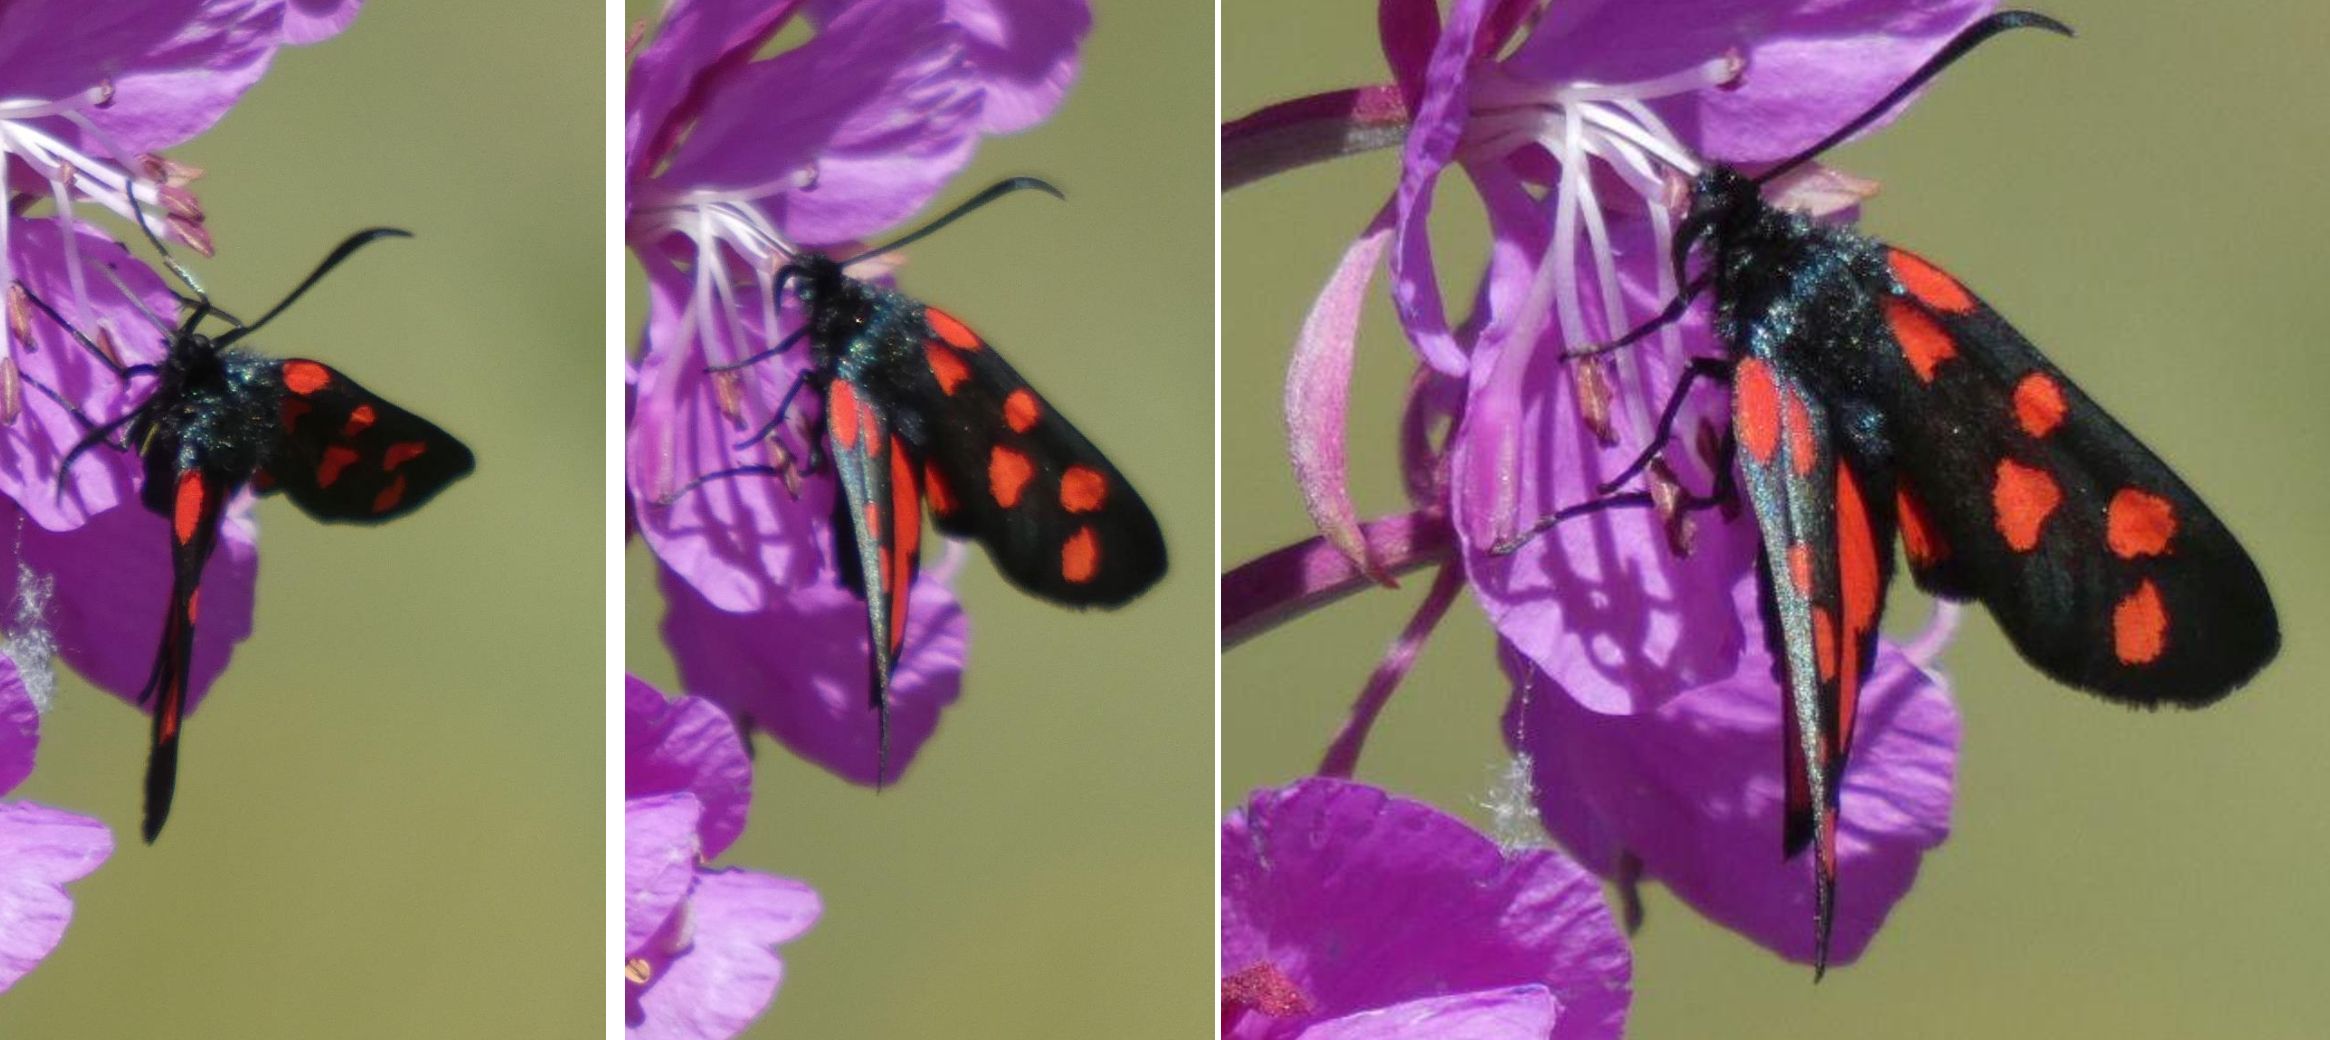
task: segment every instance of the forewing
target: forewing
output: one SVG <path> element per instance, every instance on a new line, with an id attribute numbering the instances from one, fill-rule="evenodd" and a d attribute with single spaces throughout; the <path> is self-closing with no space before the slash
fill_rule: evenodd
<path id="1" fill-rule="evenodd" d="M 173 799 L 181 724 L 187 699 L 203 569 L 216 544 L 223 509 L 236 488 L 226 475 L 193 469 L 156 474 L 163 467 L 148 465 L 150 484 L 160 475 L 169 491 L 173 570 L 173 586 L 160 647 L 139 703 L 152 703 L 151 745 L 145 785 L 146 801 L 141 833 L 148 844 L 155 840 L 166 821 Z"/>
<path id="2" fill-rule="evenodd" d="M 846 378 L 835 378 L 826 390 L 825 413 L 828 449 L 844 494 L 838 496 L 836 534 L 844 580 L 867 604 L 871 654 L 871 706 L 881 711 L 882 745 L 886 759 L 886 706 L 890 674 L 903 647 L 911 588 L 919 565 L 919 541 L 922 527 L 921 486 L 914 452 L 894 430 L 895 422 L 864 389 Z"/>
<path id="3" fill-rule="evenodd" d="M 378 522 L 393 519 L 419 507 L 448 484 L 472 471 L 474 458 L 466 446 L 434 424 L 383 399 L 327 366 L 304 358 L 280 361 L 275 372 L 282 384 L 281 437 L 256 483 L 260 491 L 282 490 L 306 513 L 327 521 Z"/>
<path id="4" fill-rule="evenodd" d="M 940 310 L 925 310 L 931 334 L 922 345 L 925 364 L 908 384 L 930 426 L 926 486 L 934 517 L 942 531 L 975 538 L 987 547 L 999 570 L 1022 590 L 1070 606 L 1117 606 L 1139 595 L 1161 578 L 1166 566 L 1165 546 L 1157 522 L 1139 495 L 1104 455 L 973 332 Z"/>
<path id="5" fill-rule="evenodd" d="M 2024 657 L 2059 681 L 2138 705 L 2209 703 L 2242 684 L 2279 650 L 2278 620 L 2260 572 L 2228 530 L 2173 471 L 2049 363 L 2009 324 L 1951 277 L 1911 253 L 1888 250 L 1891 284 L 1876 287 L 1894 349 L 1880 357 L 1877 382 L 1898 455 L 1903 540 L 1919 583 L 1939 594 L 1982 599 Z"/>
<path id="6" fill-rule="evenodd" d="M 1883 491 L 1884 469 L 1839 456 L 1840 438 L 1830 409 L 1781 363 L 1758 356 L 1742 359 L 1734 372 L 1734 428 L 1743 482 L 1754 509 L 1764 550 L 1759 569 L 1766 628 L 1790 703 L 1785 719 L 1784 763 L 1787 797 L 1783 852 L 1789 855 L 1815 847 L 1817 957 L 1825 963 L 1836 873 L 1836 824 L 1841 777 L 1851 745 L 1860 692 L 1875 658 L 1875 639 L 1890 569 L 1891 513 Z"/>

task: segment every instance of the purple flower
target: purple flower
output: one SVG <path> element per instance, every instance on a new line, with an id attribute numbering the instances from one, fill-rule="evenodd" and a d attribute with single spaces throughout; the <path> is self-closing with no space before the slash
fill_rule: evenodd
<path id="1" fill-rule="evenodd" d="M 763 1012 L 775 995 L 784 967 L 774 948 L 805 933 L 822 911 L 816 892 L 801 882 L 734 868 L 713 869 L 703 865 L 728 847 L 744 829 L 752 775 L 739 734 L 719 707 L 695 697 L 672 701 L 644 682 L 630 677 L 626 689 L 625 951 L 627 1036 L 641 1040 L 711 1040 L 737 1035 Z"/>
<path id="2" fill-rule="evenodd" d="M 1773 689 L 1773 660 L 1759 631 L 1752 631 L 1735 675 L 1682 693 L 1646 714 L 1604 715 L 1581 706 L 1507 644 L 1502 661 L 1517 685 L 1504 722 L 1508 744 L 1531 765 L 1531 785 L 1541 819 L 1567 850 L 1600 875 L 1630 884 L 1636 876 L 1659 880 L 1700 913 L 1797 962 L 1813 962 L 1812 879 L 1809 855 L 1782 859 L 1783 774 L 1777 767 L 1784 705 Z M 1908 651 L 1883 641 L 1860 702 L 1851 769 L 1844 774 L 1838 847 L 1840 882 L 1830 964 L 1858 958 L 1894 904 L 1907 894 L 1924 855 L 1948 836 L 1960 725 L 1945 683 L 1929 666 L 1946 633 L 1946 620 Z M 1743 617 L 1757 618 L 1755 584 L 1738 581 L 1733 597 Z"/>
<path id="3" fill-rule="evenodd" d="M 1629 999 L 1630 958 L 1593 878 L 1561 854 L 1543 849 L 1512 853 L 1435 808 L 1356 783 L 1316 778 L 1257 793 L 1225 819 L 1222 835 L 1222 1035 L 1243 1040 L 1379 1040 L 1423 1036 L 1583 1040 L 1621 1035 Z"/>
<path id="4" fill-rule="evenodd" d="M 758 354 L 800 323 L 798 304 L 777 296 L 773 272 L 800 249 L 845 247 L 911 216 L 968 162 L 982 135 L 1024 128 L 1051 112 L 1071 78 L 1089 14 L 1084 0 L 863 0 L 847 4 L 685 0 L 673 6 L 633 62 L 627 86 L 627 236 L 649 279 L 650 311 L 633 381 L 625 453 L 634 524 L 658 558 L 672 608 L 673 649 L 692 688 L 713 696 L 811 758 L 852 779 L 873 780 L 870 740 L 863 605 L 840 589 L 832 523 L 835 486 L 828 473 L 807 465 L 820 403 L 798 391 L 809 353 L 802 349 L 732 372 L 708 370 Z M 914 591 L 914 622 L 892 696 L 903 713 L 891 760 L 902 769 L 960 683 L 963 627 L 940 568 L 929 568 Z M 757 52 L 798 13 L 816 25 L 807 41 L 766 59 Z M 828 633 L 814 642 L 770 639 L 777 625 Z"/>
<path id="5" fill-rule="evenodd" d="M 0 993 L 8 989 L 58 946 L 74 909 L 64 886 L 94 871 L 113 851 L 110 831 L 97 820 L 28 803 L 0 802 Z M 33 767 L 38 738 L 40 705 L 34 701 L 13 661 L 0 655 L 0 797 L 24 781 Z"/>

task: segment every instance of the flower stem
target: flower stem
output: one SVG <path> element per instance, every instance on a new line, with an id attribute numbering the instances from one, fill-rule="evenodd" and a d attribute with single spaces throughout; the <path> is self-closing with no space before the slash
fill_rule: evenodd
<path id="1" fill-rule="evenodd" d="M 1241 564 L 1222 577 L 1222 644 L 1225 650 L 1288 621 L 1378 583 L 1323 537 L 1314 537 Z M 1422 510 L 1366 522 L 1359 527 L 1369 555 L 1387 574 L 1401 574 L 1454 557 L 1456 543 L 1448 519 L 1436 510 Z"/>
<path id="2" fill-rule="evenodd" d="M 1354 704 L 1346 725 L 1332 742 L 1316 771 L 1317 775 L 1348 778 L 1353 775 L 1364 744 L 1380 712 L 1414 664 L 1428 638 L 1449 609 L 1464 584 L 1464 568 L 1452 562 L 1442 565 L 1422 605 L 1384 656 Z"/>
<path id="3" fill-rule="evenodd" d="M 1318 94 L 1270 105 L 1231 122 L 1222 127 L 1221 189 L 1226 191 L 1277 173 L 1362 152 L 1398 146 L 1404 142 L 1411 115 L 1398 88 L 1390 83 Z"/>

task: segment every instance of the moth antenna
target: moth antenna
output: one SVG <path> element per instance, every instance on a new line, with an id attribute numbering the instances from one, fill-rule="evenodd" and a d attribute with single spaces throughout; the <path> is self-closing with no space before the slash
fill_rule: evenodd
<path id="1" fill-rule="evenodd" d="M 397 228 L 377 227 L 355 233 L 341 243 L 300 283 L 278 304 L 249 325 L 236 328 L 216 338 L 216 342 L 221 346 L 226 346 L 257 330 L 285 310 L 333 269 L 363 246 L 380 239 L 389 237 L 410 238 L 412 233 Z"/>
<path id="2" fill-rule="evenodd" d="M 188 269 L 181 264 L 170 251 L 162 238 L 155 233 L 145 215 L 143 207 L 137 196 L 133 182 L 129 190 L 124 192 L 130 203 L 134 219 L 140 229 L 156 249 L 165 265 L 192 291 L 200 306 L 209 308 L 209 299 L 206 292 Z M 161 188 L 157 181 L 157 192 Z"/>
<path id="3" fill-rule="evenodd" d="M 1752 183 L 1760 187 L 1843 142 L 1889 112 L 1915 91 L 1982 43 L 2003 32 L 2028 27 L 2040 28 L 2067 37 L 2076 35 L 2070 27 L 2046 15 L 2024 10 L 2010 10 L 1992 15 L 1965 28 L 1924 64 L 1873 106 L 1818 142 L 1752 179 Z"/>
<path id="4" fill-rule="evenodd" d="M 1006 179 L 993 185 L 917 230 L 885 245 L 871 249 L 841 262 L 841 266 L 845 267 L 878 255 L 896 250 L 922 239 L 975 210 L 1007 194 L 1026 189 L 1039 190 L 1065 202 L 1065 195 L 1058 188 L 1038 178 L 1027 176 L 1020 176 Z"/>

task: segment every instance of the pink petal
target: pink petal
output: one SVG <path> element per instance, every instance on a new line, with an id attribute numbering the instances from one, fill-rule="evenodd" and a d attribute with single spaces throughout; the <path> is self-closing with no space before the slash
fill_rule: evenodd
<path id="1" fill-rule="evenodd" d="M 1543 1040 L 1552 1035 L 1561 1009 L 1553 994 L 1542 985 L 1527 985 L 1414 1000 L 1322 1022 L 1301 1031 L 1299 1040 L 1415 1040 L 1426 1037 L 1436 1040 Z"/>
<path id="2" fill-rule="evenodd" d="M 283 37 L 285 43 L 299 45 L 314 43 L 338 34 L 354 22 L 361 5 L 360 0 L 288 0 L 284 14 Z"/>
<path id="3" fill-rule="evenodd" d="M 627 1029 L 628 1040 L 725 1040 L 740 1033 L 766 1010 L 782 981 L 784 964 L 774 947 L 802 936 L 823 912 L 816 892 L 793 880 L 739 870 L 701 872 L 690 901 L 695 923 L 692 945 L 636 996 L 640 1018 Z"/>
<path id="4" fill-rule="evenodd" d="M 110 831 L 97 820 L 29 804 L 0 804 L 0 993 L 8 989 L 57 947 L 71 918 L 73 906 L 64 886 L 89 874 L 107 859 L 113 847 Z"/>
<path id="5" fill-rule="evenodd" d="M 699 856 L 698 823 L 702 809 L 691 794 L 684 792 L 626 801 L 624 835 L 626 856 L 624 882 L 626 953 L 638 954 L 676 912 L 694 884 Z"/>
<path id="6" fill-rule="evenodd" d="M 700 697 L 683 697 L 673 701 L 645 682 L 627 676 L 625 742 L 626 797 L 634 799 L 682 791 L 694 795 L 701 809 L 701 854 L 706 860 L 718 857 L 741 834 L 746 822 L 751 793 L 752 773 L 744 742 L 732 720 L 720 707 Z"/>

